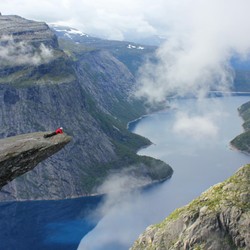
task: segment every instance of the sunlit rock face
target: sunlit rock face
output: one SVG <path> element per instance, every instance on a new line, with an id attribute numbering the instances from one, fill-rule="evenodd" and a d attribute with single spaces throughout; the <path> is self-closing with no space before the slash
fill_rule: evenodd
<path id="1" fill-rule="evenodd" d="M 168 249 L 218 249 L 249 249 L 250 245 L 250 234 L 249 230 L 250 226 L 250 198 L 249 194 L 250 180 L 250 165 L 246 165 L 240 169 L 237 173 L 225 181 L 212 187 L 195 200 L 186 206 L 175 211 L 161 223 L 148 227 L 144 233 L 140 236 L 131 249 L 131 250 Z"/>
<path id="2" fill-rule="evenodd" d="M 25 19 L 21 17 L 14 15 L 0 15 L 0 24 L 1 22 L 0 31 L 0 37 L 4 37 L 2 36 L 8 37 L 8 36 L 13 38 L 15 42 L 28 42 L 33 44 L 34 45 L 39 46 L 42 42 L 45 46 L 54 47 L 58 47 L 58 44 L 57 39 L 54 33 L 52 32 L 47 24 L 43 22 L 39 22 Z"/>

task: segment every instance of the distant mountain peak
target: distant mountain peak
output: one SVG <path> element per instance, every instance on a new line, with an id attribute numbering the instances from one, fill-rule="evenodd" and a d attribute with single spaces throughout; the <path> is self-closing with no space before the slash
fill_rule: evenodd
<path id="1" fill-rule="evenodd" d="M 64 36 L 69 38 L 72 39 L 73 39 L 73 36 L 88 37 L 89 37 L 89 35 L 75 28 L 64 26 L 62 26 L 54 24 L 50 24 L 50 27 L 56 31 L 56 32 L 63 33 Z"/>
<path id="2" fill-rule="evenodd" d="M 146 49 L 142 46 L 140 46 L 129 44 L 128 44 L 127 48 L 130 49 L 136 49 L 141 50 Z"/>

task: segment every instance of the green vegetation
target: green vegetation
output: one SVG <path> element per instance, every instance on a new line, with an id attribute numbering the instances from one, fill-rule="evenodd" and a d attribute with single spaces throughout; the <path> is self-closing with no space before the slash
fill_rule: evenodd
<path id="1" fill-rule="evenodd" d="M 132 44 L 137 48 L 129 49 L 128 46 L 130 43 L 122 41 L 116 41 L 97 39 L 83 40 L 76 43 L 74 41 L 61 38 L 59 38 L 59 45 L 64 51 L 66 53 L 70 56 L 75 60 L 78 60 L 85 53 L 90 51 L 99 50 L 104 50 L 110 52 L 113 56 L 126 65 L 132 74 L 136 75 L 138 69 L 148 57 L 152 57 L 157 47 L 153 46 L 143 46 L 143 49 L 138 49 L 139 44 Z"/>
<path id="2" fill-rule="evenodd" d="M 239 108 L 239 112 L 242 117 L 244 120 L 243 126 L 246 131 L 250 130 L 250 101 L 244 104 Z"/>
<path id="3" fill-rule="evenodd" d="M 245 152 L 250 153 L 250 131 L 246 131 L 248 132 L 245 132 L 241 134 L 235 138 L 231 141 L 231 144 L 238 149 Z"/>
<path id="4" fill-rule="evenodd" d="M 250 102 L 248 102 L 244 104 L 238 109 L 240 114 L 244 120 L 243 126 L 245 130 L 245 132 L 239 135 L 232 140 L 231 143 L 234 147 L 244 152 L 249 153 L 250 153 Z"/>
<path id="5" fill-rule="evenodd" d="M 18 66 L 8 65 L 2 68 L 0 78 L 0 84 L 9 84 L 15 87 L 19 88 L 26 87 L 39 84 L 52 84 L 67 83 L 75 80 L 75 74 L 72 65 L 71 59 L 67 56 L 60 50 L 54 50 L 54 56 L 53 60 L 48 63 L 44 63 L 37 65 L 22 65 Z"/>
<path id="6" fill-rule="evenodd" d="M 59 39 L 59 48 L 53 48 L 53 58 L 48 63 L 44 61 L 38 65 L 25 64 L 21 65 L 5 65 L 1 67 L 0 78 L 0 84 L 10 85 L 20 90 L 11 91 L 7 89 L 4 94 L 6 104 L 15 104 L 19 101 L 27 107 L 20 116 L 26 130 L 27 124 L 44 132 L 50 123 L 50 127 L 57 122 L 63 124 L 71 124 L 70 112 L 75 112 L 71 126 L 68 127 L 66 132 L 75 136 L 78 128 L 82 133 L 87 132 L 90 127 L 94 127 L 95 133 L 94 137 L 97 141 L 99 132 L 101 138 L 105 138 L 101 147 L 98 143 L 90 144 L 94 148 L 89 149 L 84 140 L 91 137 L 90 133 L 84 138 L 74 137 L 76 149 L 72 150 L 75 154 L 71 154 L 69 159 L 64 159 L 67 166 L 73 165 L 71 175 L 75 174 L 77 190 L 77 195 L 93 193 L 93 188 L 101 184 L 110 173 L 123 171 L 136 177 L 141 177 L 147 179 L 149 184 L 153 181 L 161 181 L 170 177 L 173 171 L 170 166 L 159 160 L 144 156 L 137 155 L 137 151 L 141 148 L 152 144 L 149 140 L 141 136 L 131 133 L 126 127 L 128 122 L 145 114 L 145 108 L 141 101 L 129 100 L 127 95 L 132 83 L 133 78 L 129 71 L 108 54 L 110 53 L 119 59 L 120 55 L 131 70 L 136 70 L 144 55 L 144 51 L 136 49 L 132 50 L 127 48 L 127 42 L 101 42 L 97 45 L 92 43 L 76 43 L 69 40 Z M 46 103 L 39 100 L 40 93 L 33 93 L 37 88 L 30 88 L 36 85 L 46 85 L 49 91 L 57 93 L 48 97 L 58 104 L 60 111 L 52 106 L 50 102 Z M 73 95 L 68 95 L 67 90 L 76 86 L 82 91 L 75 102 Z M 47 113 L 46 122 L 39 123 L 41 117 L 32 118 L 34 112 L 39 113 L 42 109 L 42 115 Z M 44 179 L 53 182 L 50 176 L 42 173 Z M 117 81 L 118 86 L 113 91 L 109 91 Z M 66 89 L 62 90 L 65 85 L 58 85 L 61 83 L 69 83 Z M 102 49 L 106 49 L 109 53 L 99 53 Z M 102 88 L 102 83 L 107 84 L 108 89 Z M 22 198 L 29 197 L 28 193 L 23 193 Z M 21 97 L 20 93 L 26 93 L 27 88 L 27 100 L 25 95 Z M 119 80 L 122 76 L 128 74 L 124 80 Z M 8 124 L 4 125 L 12 132 Z M 90 119 L 85 123 L 85 116 Z M 62 103 L 63 98 L 68 101 Z M 75 111 L 73 105 L 77 106 Z M 108 146 L 107 150 L 103 145 Z M 28 178 L 24 181 L 29 182 Z"/>
<path id="7" fill-rule="evenodd" d="M 83 176 L 84 181 L 84 185 L 88 185 L 88 192 L 95 186 L 97 186 L 103 182 L 105 178 L 111 170 L 126 169 L 135 176 L 142 177 L 147 177 L 154 181 L 160 181 L 165 179 L 170 178 L 173 172 L 172 168 L 167 164 L 159 160 L 150 157 L 144 156 L 140 156 L 136 154 L 139 149 L 146 146 L 150 145 L 152 143 L 147 139 L 139 135 L 134 134 L 127 130 L 123 123 L 118 119 L 116 119 L 112 116 L 101 112 L 97 109 L 95 104 L 90 97 L 87 100 L 87 105 L 89 113 L 97 120 L 100 127 L 111 139 L 113 144 L 115 147 L 115 151 L 117 156 L 116 160 L 109 162 L 105 164 L 95 164 L 92 172 L 89 173 L 90 177 Z M 91 175 L 93 177 L 91 180 Z M 87 181 L 86 183 L 85 178 Z"/>
<path id="8" fill-rule="evenodd" d="M 250 163 L 241 168 L 231 177 L 225 181 L 210 188 L 199 197 L 187 205 L 174 211 L 165 220 L 158 224 L 148 227 L 145 233 L 141 235 L 132 248 L 133 249 L 184 249 L 186 243 L 189 248 L 198 250 L 203 249 L 247 249 L 244 247 L 241 248 L 239 243 L 233 234 L 237 231 L 237 238 L 239 234 L 242 239 L 247 238 L 247 234 L 248 224 L 243 225 L 242 222 L 248 221 L 250 208 L 249 199 L 250 171 Z"/>
<path id="9" fill-rule="evenodd" d="M 76 43 L 68 40 L 62 39 L 58 39 L 59 45 L 59 47 L 63 49 L 63 50 L 73 61 L 77 61 L 84 53 L 96 50 L 97 49 L 90 47 L 92 46 L 87 46 L 81 43 Z"/>

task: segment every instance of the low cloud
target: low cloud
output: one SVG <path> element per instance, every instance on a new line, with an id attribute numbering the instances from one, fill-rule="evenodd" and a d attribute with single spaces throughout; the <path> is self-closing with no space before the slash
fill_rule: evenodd
<path id="1" fill-rule="evenodd" d="M 38 65 L 42 63 L 46 63 L 50 62 L 53 58 L 53 51 L 49 48 L 42 44 L 37 48 L 25 41 L 16 41 L 10 36 L 2 36 L 0 39 L 0 65 Z"/>
<path id="2" fill-rule="evenodd" d="M 192 95 L 199 97 L 205 96 L 209 90 L 214 90 L 225 91 L 230 89 L 233 83 L 234 77 L 234 72 L 231 66 L 230 61 L 233 55 L 243 59 L 249 58 L 250 44 L 250 27 L 248 24 L 250 20 L 249 14 L 247 10 L 250 6 L 249 1 L 243 0 L 239 2 L 232 0 L 227 1 L 223 0 L 200 1 L 196 0 L 181 0 L 179 1 L 165 1 L 168 8 L 168 14 L 163 18 L 167 32 L 167 41 L 157 50 L 154 60 L 148 60 L 140 70 L 138 77 L 138 87 L 136 96 L 145 98 L 150 102 L 158 102 L 165 101 L 168 96 L 173 95 L 181 96 Z"/>
<path id="3" fill-rule="evenodd" d="M 141 187 L 146 185 L 151 181 L 147 178 L 145 177 L 139 177 L 133 174 L 134 170 L 135 172 L 137 167 L 131 166 L 127 168 L 109 175 L 109 176 L 102 185 L 98 188 L 97 192 L 101 194 L 106 194 L 106 198 L 105 201 L 100 208 L 98 212 L 104 215 L 105 214 L 116 204 L 120 202 L 122 202 L 131 196 L 131 193 L 136 194 L 138 187 Z"/>
<path id="4" fill-rule="evenodd" d="M 102 249 L 122 249 L 127 248 L 128 243 L 134 241 L 137 234 L 143 230 L 145 221 L 138 220 L 137 215 L 140 210 L 140 214 L 145 203 L 141 199 L 141 191 L 135 188 L 147 184 L 148 184 L 148 179 L 135 177 L 131 172 L 131 169 L 133 172 L 133 166 L 121 172 L 114 173 L 109 176 L 103 184 L 99 187 L 98 192 L 107 194 L 102 204 L 92 213 L 91 217 L 102 218 L 91 232 L 83 238 L 78 248 L 80 250 L 84 250 L 89 249 L 93 250 Z M 150 213 L 150 209 L 143 212 L 146 213 Z"/>
<path id="5" fill-rule="evenodd" d="M 219 130 L 216 124 L 213 120 L 212 117 L 206 116 L 190 116 L 186 113 L 179 113 L 175 122 L 173 126 L 173 132 L 178 134 L 184 137 L 190 137 L 193 139 L 202 140 L 200 139 L 215 138 L 218 134 Z"/>

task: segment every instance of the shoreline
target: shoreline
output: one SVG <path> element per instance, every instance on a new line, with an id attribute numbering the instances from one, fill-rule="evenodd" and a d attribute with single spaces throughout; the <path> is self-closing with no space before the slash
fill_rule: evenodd
<path id="1" fill-rule="evenodd" d="M 231 141 L 229 144 L 229 149 L 233 151 L 241 153 L 245 155 L 250 156 L 250 153 L 249 152 L 238 149 L 237 147 L 231 144 Z"/>
<path id="2" fill-rule="evenodd" d="M 100 200 L 106 196 L 108 195 L 108 193 L 104 193 L 100 194 L 98 193 L 94 193 L 89 195 L 84 195 L 68 197 L 64 198 L 56 199 L 29 199 L 31 200 L 26 199 L 8 200 L 0 201 L 0 205 L 12 203 L 19 203 L 30 202 L 51 202 L 55 201 L 61 202 L 59 201 L 74 200 L 88 198 L 92 198 L 94 199 L 99 198 Z M 155 185 L 160 184 L 172 178 L 173 172 L 171 175 L 165 178 L 159 180 L 155 180 L 149 183 L 135 188 L 128 191 L 138 190 L 142 190 L 153 187 Z"/>

